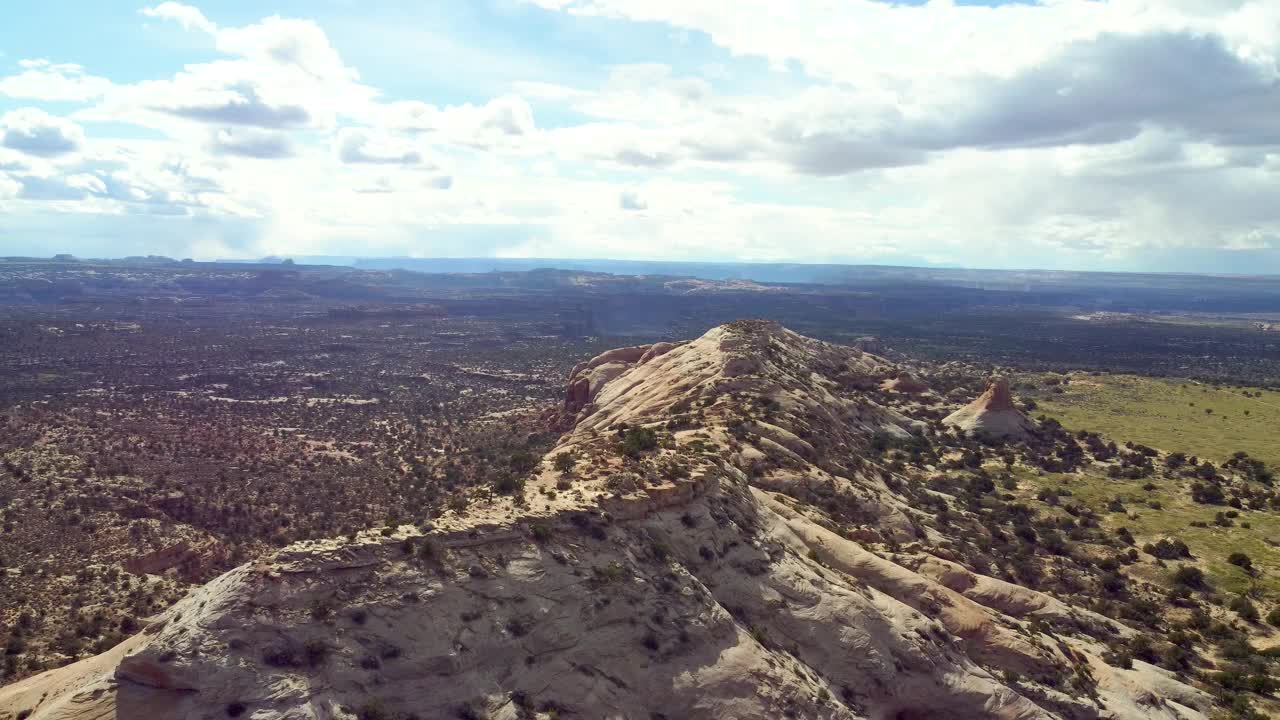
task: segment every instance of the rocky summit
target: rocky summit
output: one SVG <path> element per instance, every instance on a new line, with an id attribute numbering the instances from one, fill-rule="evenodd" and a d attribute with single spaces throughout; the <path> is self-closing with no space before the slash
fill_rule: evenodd
<path id="1" fill-rule="evenodd" d="M 983 502 L 939 512 L 957 493 L 934 489 L 874 448 L 896 447 L 914 452 L 951 434 L 916 402 L 880 388 L 905 370 L 876 355 L 799 336 L 774 323 L 747 321 L 716 327 L 694 341 L 612 350 L 574 369 L 562 406 L 551 419 L 565 433 L 528 476 L 462 498 L 431 520 L 333 540 L 301 542 L 223 574 L 149 622 L 142 632 L 104 654 L 31 677 L 0 691 L 0 717 L 32 720 L 169 719 L 605 718 L 667 719 L 865 718 L 871 720 L 1206 718 L 1213 699 L 1168 671 L 1142 661 L 1111 662 L 1109 656 L 1137 633 L 1129 625 L 1048 592 L 1023 587 L 997 571 L 992 544 L 1015 541 L 982 517 Z M 997 382 L 976 402 L 945 420 L 965 430 L 1029 431 L 1031 423 L 1012 406 L 1007 384 Z"/>

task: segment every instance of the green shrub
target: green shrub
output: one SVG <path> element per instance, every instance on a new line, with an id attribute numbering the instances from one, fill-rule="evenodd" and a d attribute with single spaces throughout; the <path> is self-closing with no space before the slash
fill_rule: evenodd
<path id="1" fill-rule="evenodd" d="M 512 495 L 523 494 L 526 481 L 522 478 L 517 477 L 508 473 L 501 473 L 493 482 L 493 491 L 501 495 Z"/>
<path id="2" fill-rule="evenodd" d="M 1251 560 L 1248 555 L 1240 552 L 1235 552 L 1230 554 L 1226 561 L 1229 563 L 1238 566 L 1247 571 L 1253 570 Z"/>
<path id="3" fill-rule="evenodd" d="M 1201 589 L 1207 586 L 1203 572 L 1198 568 L 1191 566 L 1180 566 L 1174 573 L 1172 579 L 1175 584 L 1181 585 L 1193 589 Z"/>
<path id="4" fill-rule="evenodd" d="M 655 449 L 658 443 L 657 434 L 649 428 L 631 428 L 624 432 L 620 444 L 622 453 L 630 457 L 637 457 L 645 452 Z"/>
<path id="5" fill-rule="evenodd" d="M 553 458 L 553 466 L 559 472 L 566 475 L 570 473 L 574 467 L 577 461 L 576 456 L 572 453 L 568 452 L 564 452 L 557 455 Z"/>

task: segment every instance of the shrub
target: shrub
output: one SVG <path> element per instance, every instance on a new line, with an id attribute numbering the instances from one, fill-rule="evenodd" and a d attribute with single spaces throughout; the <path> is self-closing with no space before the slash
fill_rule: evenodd
<path id="1" fill-rule="evenodd" d="M 1249 599 L 1241 594 L 1232 598 L 1228 606 L 1231 610 L 1236 612 L 1241 618 L 1249 622 L 1257 622 L 1259 618 L 1259 613 L 1257 609 Z"/>
<path id="2" fill-rule="evenodd" d="M 318 666 L 324 663 L 330 650 L 330 648 L 326 642 L 320 639 L 311 639 L 306 642 L 304 646 L 304 650 L 307 664 L 312 667 Z"/>
<path id="3" fill-rule="evenodd" d="M 1280 607 L 1272 609 L 1267 615 L 1266 618 L 1267 623 L 1280 628 Z"/>
<path id="4" fill-rule="evenodd" d="M 1237 566 L 1247 571 L 1253 571 L 1251 560 L 1248 555 L 1240 552 L 1235 552 L 1230 554 L 1226 561 L 1229 563 Z"/>
<path id="5" fill-rule="evenodd" d="M 1269 695 L 1277 689 L 1277 682 L 1266 674 L 1256 673 L 1249 676 L 1246 684 L 1247 688 L 1252 692 L 1262 695 Z"/>
<path id="6" fill-rule="evenodd" d="M 1185 543 L 1179 540 L 1162 539 L 1153 544 L 1148 544 L 1143 547 L 1143 551 L 1160 559 L 1171 560 L 1186 557 L 1191 557 L 1189 550 Z"/>
<path id="7" fill-rule="evenodd" d="M 269 648 L 264 651 L 263 660 L 267 665 L 274 667 L 299 667 L 301 663 L 296 653 L 292 648 L 283 646 L 279 646 Z"/>
<path id="8" fill-rule="evenodd" d="M 551 538 L 552 532 L 549 526 L 544 523 L 534 523 L 530 528 L 534 540 L 540 543 L 545 542 Z"/>
<path id="9" fill-rule="evenodd" d="M 577 461 L 577 457 L 572 453 L 566 451 L 555 456 L 553 460 L 553 465 L 556 470 L 562 474 L 570 474 Z"/>
<path id="10" fill-rule="evenodd" d="M 1226 500 L 1225 494 L 1219 485 L 1211 484 L 1193 483 L 1191 490 L 1192 498 L 1196 503 L 1219 505 L 1224 504 Z"/>
<path id="11" fill-rule="evenodd" d="M 517 477 L 508 473 L 501 473 L 493 482 L 493 491 L 501 495 L 512 495 L 523 494 L 525 486 L 525 479 Z"/>
<path id="12" fill-rule="evenodd" d="M 615 582 L 623 578 L 625 571 L 623 567 L 617 562 L 612 562 L 607 565 L 594 567 L 594 573 L 596 578 L 599 583 L 604 584 Z"/>
<path id="13" fill-rule="evenodd" d="M 519 474 L 527 473 L 533 470 L 537 465 L 537 458 L 531 453 L 527 451 L 522 451 L 512 455 L 509 460 L 509 464 L 513 472 Z"/>
<path id="14" fill-rule="evenodd" d="M 643 453 L 657 448 L 658 441 L 656 433 L 648 428 L 631 428 L 624 432 L 620 443 L 622 453 L 630 457 L 637 457 Z"/>
<path id="15" fill-rule="evenodd" d="M 1181 585 L 1193 589 L 1200 589 L 1206 587 L 1205 577 L 1202 571 L 1198 568 L 1191 566 L 1180 566 L 1174 573 L 1172 579 L 1175 584 Z"/>
<path id="16" fill-rule="evenodd" d="M 322 600 L 317 599 L 312 602 L 309 610 L 311 617 L 317 621 L 322 621 L 327 619 L 331 613 L 330 607 Z"/>
<path id="17" fill-rule="evenodd" d="M 659 639 L 655 633 L 650 631 L 643 636 L 642 641 L 643 646 L 647 649 L 655 652 L 659 649 L 660 645 Z"/>

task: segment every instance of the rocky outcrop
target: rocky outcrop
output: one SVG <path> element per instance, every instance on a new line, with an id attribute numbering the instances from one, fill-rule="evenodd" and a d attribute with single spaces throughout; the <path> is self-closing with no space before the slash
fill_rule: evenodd
<path id="1" fill-rule="evenodd" d="M 215 566 L 224 558 L 225 550 L 210 539 L 196 545 L 183 539 L 172 544 L 153 551 L 125 559 L 122 564 L 126 571 L 135 574 L 161 574 L 172 570 L 185 581 L 193 582 L 210 577 L 209 568 Z"/>
<path id="2" fill-rule="evenodd" d="M 575 366 L 570 373 L 562 409 L 549 417 L 549 424 L 554 428 L 562 431 L 571 427 L 583 411 L 590 405 L 601 388 L 609 382 L 637 364 L 644 364 L 674 349 L 676 345 L 667 341 L 653 344 L 614 349 L 601 354 L 587 362 Z"/>
<path id="3" fill-rule="evenodd" d="M 31 720 L 87 720 L 108 717 L 328 720 L 383 717 L 779 719 L 900 720 L 1203 719 L 1208 697 L 1147 665 L 1124 671 L 1099 660 L 1106 647 L 1095 637 L 1110 621 L 932 555 L 917 522 L 920 514 L 857 452 L 873 437 L 919 432 L 913 421 L 850 388 L 849 377 L 882 378 L 891 366 L 874 355 L 801 337 L 770 322 L 723 325 L 683 345 L 624 349 L 577 367 L 571 384 L 587 383 L 574 423 L 530 479 L 523 499 L 480 496 L 426 525 L 344 539 L 302 542 L 221 576 L 197 590 L 115 651 L 0 689 L 0 717 L 29 709 Z M 880 534 L 913 546 L 890 554 L 868 548 Z M 1057 643 L 1041 631 L 1047 619 L 1077 629 Z M 1066 692 L 1072 673 L 1087 677 L 1097 693 Z M 855 532 L 852 515 L 837 517 L 822 508 L 853 508 L 862 520 Z M 550 459 L 567 452 L 578 459 L 567 473 Z"/>
<path id="4" fill-rule="evenodd" d="M 1007 379 L 995 377 L 989 384 L 984 393 L 972 402 L 944 418 L 943 423 L 970 434 L 1013 439 L 1023 437 L 1035 431 L 1035 424 L 1014 406 L 1011 392 Z"/>
<path id="5" fill-rule="evenodd" d="M 886 380 L 881 384 L 881 388 L 888 391 L 904 394 L 912 395 L 924 393 L 929 391 L 929 386 L 909 372 L 904 371 L 894 378 Z"/>

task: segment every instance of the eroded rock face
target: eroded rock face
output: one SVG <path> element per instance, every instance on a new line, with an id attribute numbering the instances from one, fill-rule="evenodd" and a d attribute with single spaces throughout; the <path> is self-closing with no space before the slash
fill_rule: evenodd
<path id="1" fill-rule="evenodd" d="M 1007 379 L 995 377 L 989 384 L 985 392 L 972 402 L 943 419 L 944 424 L 957 428 L 967 433 L 999 437 L 1016 438 L 1025 436 L 1035 431 L 1035 424 L 1013 405 L 1012 395 Z"/>
<path id="2" fill-rule="evenodd" d="M 564 406 L 549 418 L 549 425 L 557 430 L 562 431 L 569 429 L 594 400 L 600 389 L 612 380 L 636 365 L 643 364 L 663 355 L 676 347 L 674 343 L 660 342 L 653 344 L 614 349 L 601 354 L 589 361 L 575 366 L 571 372 L 567 385 Z"/>
<path id="3" fill-rule="evenodd" d="M 1132 671 L 1103 664 L 1100 637 L 1116 631 L 1109 621 L 1029 589 L 984 576 L 931 552 L 916 523 L 921 515 L 852 452 L 870 436 L 916 432 L 911 420 L 843 387 L 849 377 L 881 377 L 892 368 L 874 355 L 803 338 L 769 322 L 724 325 L 686 344 L 609 352 L 575 370 L 566 399 L 578 404 L 574 423 L 529 482 L 524 504 L 496 497 L 439 518 L 427 529 L 404 526 L 388 537 L 369 532 L 356 539 L 302 542 L 216 578 L 162 615 L 148 630 L 110 653 L 0 689 L 0 715 L 33 709 L 32 720 L 118 718 L 223 718 L 234 707 L 241 717 L 309 720 L 384 716 L 518 718 L 526 717 L 756 719 L 787 717 L 835 719 L 1028 720 L 1116 718 L 1203 719 L 1209 699 L 1165 672 L 1135 661 Z M 619 450 L 620 438 L 639 427 L 663 433 L 638 459 Z M 842 532 L 823 507 L 852 507 L 866 520 L 859 532 Z M 1063 691 L 1063 679 L 1085 671 L 1095 684 L 1089 696 Z M 1033 630 L 1033 622 L 1081 629 L 1050 641 Z M 578 457 L 570 475 L 557 470 L 549 459 L 565 452 Z M 866 548 L 878 539 L 891 539 L 901 551 L 883 555 Z"/>
<path id="4" fill-rule="evenodd" d="M 124 561 L 123 566 L 125 570 L 133 574 L 160 574 L 173 570 L 187 582 L 193 582 L 202 577 L 206 579 L 212 575 L 207 570 L 223 552 L 214 542 L 209 541 L 196 545 L 184 540 L 150 552 L 132 557 Z"/>

